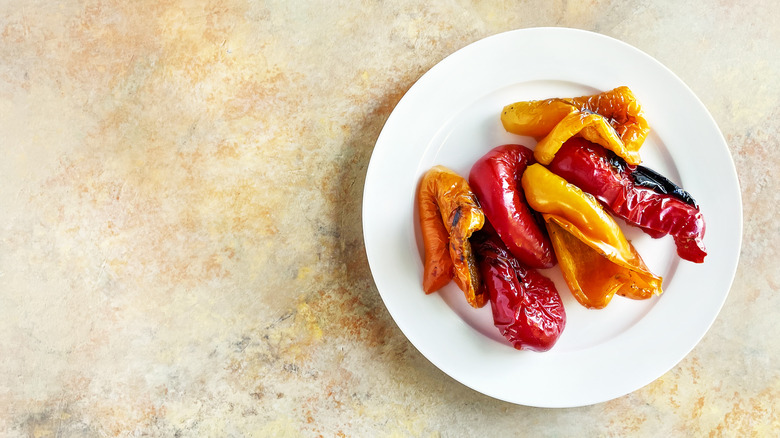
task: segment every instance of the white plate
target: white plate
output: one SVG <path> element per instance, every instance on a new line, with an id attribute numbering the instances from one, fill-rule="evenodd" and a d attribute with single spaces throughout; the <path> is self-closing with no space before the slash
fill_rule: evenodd
<path id="1" fill-rule="evenodd" d="M 679 362 L 699 342 L 716 317 L 728 293 L 736 269 L 741 242 L 742 212 L 737 176 L 727 146 L 715 122 L 691 90 L 667 68 L 643 52 L 618 40 L 585 31 L 561 28 L 536 28 L 508 32 L 483 39 L 452 54 L 423 75 L 398 103 L 379 136 L 368 169 L 364 191 L 363 220 L 365 247 L 375 282 L 389 313 L 413 345 L 438 368 L 458 381 L 489 396 L 519 404 L 543 407 L 568 407 L 592 404 L 622 396 L 655 380 Z M 421 242 L 414 197 L 420 178 L 431 166 L 442 163 L 466 177 L 473 163 L 493 147 L 507 143 L 536 144 L 532 139 L 505 133 L 498 116 L 503 106 L 512 102 L 553 97 L 570 97 L 608 90 L 621 85 L 629 85 L 641 103 L 652 130 L 641 151 L 643 162 L 681 185 L 698 200 L 707 224 L 705 243 L 709 253 L 703 265 L 679 260 L 671 237 L 654 240 L 633 228 L 622 227 L 652 270 L 664 277 L 664 295 L 641 302 L 616 296 L 605 310 L 586 310 L 575 301 L 556 267 L 543 272 L 555 281 L 567 311 L 567 327 L 553 350 L 543 353 L 516 351 L 506 342 L 493 325 L 490 307 L 471 309 L 453 282 L 437 294 L 425 295 L 422 290 Z"/>

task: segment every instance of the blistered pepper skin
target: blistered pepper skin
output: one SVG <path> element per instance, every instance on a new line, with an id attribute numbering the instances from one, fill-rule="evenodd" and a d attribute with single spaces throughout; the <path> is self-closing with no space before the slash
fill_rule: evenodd
<path id="1" fill-rule="evenodd" d="M 502 334 L 516 349 L 543 352 L 552 348 L 565 328 L 566 316 L 563 304 L 553 282 L 533 269 L 525 267 L 509 252 L 494 230 L 486 223 L 482 230 L 474 234 L 473 241 L 482 278 L 489 292 L 494 324 Z"/>
<path id="2" fill-rule="evenodd" d="M 649 125 L 643 114 L 640 104 L 629 87 L 621 86 L 609 91 L 593 95 L 577 97 L 570 100 L 581 109 L 591 111 L 605 117 L 618 134 L 628 150 L 633 151 L 638 151 L 642 145 L 650 131 Z"/>
<path id="3" fill-rule="evenodd" d="M 522 178 L 522 183 L 529 205 L 543 215 L 553 244 L 564 279 L 575 297 L 583 306 L 591 308 L 603 308 L 609 303 L 613 295 L 617 294 L 636 299 L 645 299 L 662 292 L 662 278 L 651 273 L 635 249 L 626 239 L 616 222 L 601 206 L 595 198 L 539 164 L 528 166 Z"/>
<path id="4" fill-rule="evenodd" d="M 470 305 L 477 308 L 484 306 L 487 301 L 487 295 L 481 286 L 479 273 L 469 239 L 474 231 L 481 229 L 484 223 L 484 215 L 477 199 L 465 179 L 444 166 L 435 166 L 426 173 L 421 182 L 418 197 L 418 203 L 425 255 L 424 260 L 423 288 L 426 293 L 431 293 L 441 288 L 453 279 L 465 295 Z"/>
<path id="5" fill-rule="evenodd" d="M 681 258 L 697 263 L 703 263 L 706 251 L 703 241 L 705 230 L 705 223 L 702 214 L 689 194 L 658 174 L 641 166 L 632 168 L 601 147 L 581 138 L 572 138 L 563 145 L 549 165 L 549 169 L 569 182 L 595 197 L 610 211 L 630 224 L 639 227 L 651 236 L 656 238 L 668 234 L 674 237 L 678 254 Z"/>
<path id="6" fill-rule="evenodd" d="M 470 185 L 479 199 L 486 216 L 510 252 L 525 265 L 534 268 L 548 268 L 556 265 L 551 243 L 543 226 L 539 222 L 527 205 L 520 182 L 521 177 L 527 166 L 534 163 L 533 152 L 526 146 L 511 144 L 496 147 L 478 160 L 472 167 L 469 177 Z"/>
<path id="7" fill-rule="evenodd" d="M 633 93 L 628 87 L 623 86 L 612 90 L 594 95 L 571 98 L 557 98 L 544 100 L 516 102 L 503 108 L 501 118 L 504 128 L 509 132 L 520 135 L 531 136 L 539 141 L 534 151 L 537 161 L 546 165 L 550 162 L 564 142 L 573 136 L 578 135 L 611 150 L 634 166 L 641 162 L 639 150 L 649 132 L 649 126 Z"/>

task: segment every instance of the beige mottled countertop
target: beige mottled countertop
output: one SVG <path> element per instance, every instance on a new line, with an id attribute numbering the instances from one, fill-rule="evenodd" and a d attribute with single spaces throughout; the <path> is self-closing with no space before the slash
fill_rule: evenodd
<path id="1" fill-rule="evenodd" d="M 780 143 L 780 7 L 775 1 L 584 1 L 493 2 L 445 1 L 423 6 L 414 1 L 308 2 L 219 0 L 183 2 L 67 1 L 0 2 L 0 436 L 392 436 L 777 436 L 780 432 L 780 226 L 778 220 Z M 429 363 L 405 338 L 386 311 L 372 281 L 363 246 L 360 209 L 365 171 L 376 139 L 392 108 L 418 77 L 444 57 L 471 42 L 499 32 L 534 26 L 567 26 L 600 32 L 627 42 L 652 55 L 677 73 L 705 103 L 725 135 L 739 174 L 744 206 L 744 241 L 735 281 L 723 310 L 702 342 L 677 366 L 650 385 L 624 397 L 590 407 L 554 410 L 521 407 L 492 399 L 460 385 Z"/>

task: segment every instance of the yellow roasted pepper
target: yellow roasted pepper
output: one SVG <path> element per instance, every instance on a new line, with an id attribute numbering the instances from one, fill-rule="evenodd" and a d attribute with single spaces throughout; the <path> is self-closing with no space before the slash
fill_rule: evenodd
<path id="1" fill-rule="evenodd" d="M 418 203 L 424 247 L 424 271 L 423 288 L 426 293 L 431 293 L 446 285 L 452 278 L 464 293 L 469 304 L 477 309 L 483 306 L 489 301 L 486 291 L 482 288 L 479 272 L 469 239 L 474 232 L 481 229 L 485 221 L 484 214 L 476 197 L 465 179 L 444 166 L 434 166 L 424 176 L 419 188 Z"/>
<path id="2" fill-rule="evenodd" d="M 539 141 L 535 149 L 535 159 L 544 164 L 549 164 L 564 142 L 573 136 L 579 135 L 612 151 L 632 165 L 637 165 L 642 161 L 638 152 L 649 132 L 649 127 L 642 113 L 640 105 L 629 88 L 624 86 L 610 91 L 594 95 L 571 98 L 562 98 L 534 101 L 517 102 L 504 107 L 501 116 L 502 124 L 507 131 L 516 134 L 534 137 Z"/>
<path id="3" fill-rule="evenodd" d="M 522 185 L 529 205 L 543 215 L 564 279 L 576 298 L 583 306 L 591 308 L 604 308 L 616 293 L 634 299 L 645 299 L 661 292 L 662 278 L 653 274 L 633 247 L 626 239 L 616 222 L 605 212 L 596 199 L 539 164 L 528 166 L 522 178 Z"/>

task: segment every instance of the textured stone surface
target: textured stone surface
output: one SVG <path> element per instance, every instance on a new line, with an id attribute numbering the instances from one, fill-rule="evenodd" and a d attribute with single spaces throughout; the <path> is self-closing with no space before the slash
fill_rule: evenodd
<path id="1" fill-rule="evenodd" d="M 625 436 L 768 436 L 780 434 L 780 327 L 775 320 L 780 308 L 780 222 L 776 221 L 780 130 L 780 33 L 777 2 L 569 1 L 484 2 L 444 1 L 425 6 L 412 1 L 317 2 L 167 1 L 132 2 L 112 1 L 54 2 L 0 2 L 0 436 L 502 436 L 506 434 Z M 723 310 L 705 339 L 676 367 L 649 386 L 616 400 L 586 408 L 545 410 L 507 404 L 471 391 L 440 372 L 410 345 L 382 305 L 365 258 L 360 220 L 362 186 L 373 145 L 392 108 L 417 78 L 445 56 L 475 40 L 501 31 L 534 26 L 569 26 L 600 32 L 623 40 L 647 52 L 676 72 L 707 105 L 729 143 L 739 173 L 744 205 L 744 242 L 736 280 Z"/>

